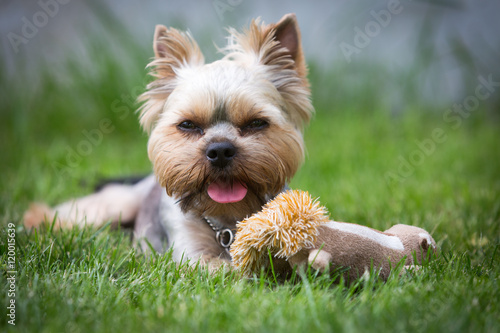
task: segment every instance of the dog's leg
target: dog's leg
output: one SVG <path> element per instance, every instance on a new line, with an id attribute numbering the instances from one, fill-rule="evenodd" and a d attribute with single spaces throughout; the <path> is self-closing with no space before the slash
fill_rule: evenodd
<path id="1" fill-rule="evenodd" d="M 189 212 L 183 212 L 180 207 L 177 199 L 168 196 L 163 188 L 158 186 L 153 189 L 142 207 L 135 224 L 134 229 L 134 237 L 139 243 L 140 248 L 147 251 L 149 247 L 146 241 L 150 243 L 153 249 L 161 253 L 170 248 L 173 250 L 172 255 L 173 259 L 178 262 L 184 262 L 188 261 L 192 265 L 196 265 L 201 259 L 201 263 L 209 266 L 218 267 L 224 264 L 229 266 L 230 260 L 229 253 L 217 242 L 215 233 L 209 225 L 200 217 Z"/>
<path id="2" fill-rule="evenodd" d="M 168 248 L 168 237 L 161 223 L 160 207 L 161 197 L 164 190 L 159 184 L 155 184 L 141 206 L 134 223 L 134 237 L 137 243 L 136 244 L 143 252 L 148 252 L 150 248 L 159 253 L 164 253 Z"/>
<path id="3" fill-rule="evenodd" d="M 140 209 L 134 224 L 134 237 L 140 249 L 147 253 L 152 248 L 155 252 L 164 253 L 168 248 L 173 248 L 172 257 L 177 262 L 188 261 L 190 265 L 195 265 L 199 262 L 213 272 L 225 267 L 226 269 L 230 267 L 230 255 L 216 241 L 214 232 L 204 221 L 190 214 L 182 212 L 176 200 L 166 195 L 165 190 L 157 183 L 151 190 Z"/>
<path id="4" fill-rule="evenodd" d="M 24 225 L 28 228 L 36 227 L 44 222 L 51 223 L 55 218 L 57 227 L 68 227 L 86 224 L 100 226 L 107 222 L 111 222 L 115 224 L 122 223 L 133 222 L 137 214 L 142 203 L 153 187 L 155 183 L 154 176 L 149 176 L 134 185 L 130 185 L 110 184 L 102 188 L 100 191 L 81 198 L 70 200 L 52 208 L 44 204 L 36 203 L 32 204 L 28 210 L 24 215 Z"/>

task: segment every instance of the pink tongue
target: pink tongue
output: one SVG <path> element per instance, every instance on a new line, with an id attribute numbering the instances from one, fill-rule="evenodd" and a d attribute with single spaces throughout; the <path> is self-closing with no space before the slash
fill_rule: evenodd
<path id="1" fill-rule="evenodd" d="M 219 203 L 232 203 L 241 201 L 245 196 L 247 192 L 247 188 L 243 184 L 238 181 L 234 181 L 233 183 L 221 181 L 220 180 L 212 183 L 208 186 L 208 194 L 210 198 Z"/>

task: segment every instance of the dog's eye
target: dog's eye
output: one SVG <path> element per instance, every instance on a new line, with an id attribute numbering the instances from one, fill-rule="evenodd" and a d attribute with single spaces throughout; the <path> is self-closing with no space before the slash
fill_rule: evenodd
<path id="1" fill-rule="evenodd" d="M 254 119 L 245 126 L 245 129 L 252 130 L 259 130 L 264 128 L 268 126 L 269 125 L 268 122 L 262 119 Z"/>
<path id="2" fill-rule="evenodd" d="M 183 121 L 183 122 L 179 124 L 179 127 L 186 130 L 191 130 L 196 129 L 196 127 L 193 122 L 189 121 Z"/>
<path id="3" fill-rule="evenodd" d="M 203 134 L 203 130 L 199 127 L 195 125 L 192 121 L 183 121 L 177 126 L 180 130 L 188 132 L 198 132 L 201 134 Z"/>

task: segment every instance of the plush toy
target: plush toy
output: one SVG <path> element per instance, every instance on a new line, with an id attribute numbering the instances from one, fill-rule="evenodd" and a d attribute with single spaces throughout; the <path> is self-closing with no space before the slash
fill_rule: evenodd
<path id="1" fill-rule="evenodd" d="M 420 264 L 430 250 L 435 252 L 436 243 L 427 231 L 417 227 L 398 224 L 383 232 L 356 224 L 330 221 L 326 210 L 317 200 L 313 200 L 308 193 L 296 190 L 282 193 L 265 205 L 262 210 L 238 224 L 235 240 L 230 249 L 234 266 L 247 275 L 251 275 L 270 265 L 269 252 L 272 257 L 273 265 L 278 264 L 282 270 L 292 271 L 293 267 L 310 264 L 312 268 L 323 271 L 328 270 L 332 271 L 338 268 L 345 268 L 344 278 L 351 281 L 360 277 L 372 267 L 380 271 L 380 277 L 385 280 L 388 278 L 391 268 L 395 266 L 405 257 L 405 265 L 413 265 Z M 283 259 L 287 264 L 283 266 Z"/>

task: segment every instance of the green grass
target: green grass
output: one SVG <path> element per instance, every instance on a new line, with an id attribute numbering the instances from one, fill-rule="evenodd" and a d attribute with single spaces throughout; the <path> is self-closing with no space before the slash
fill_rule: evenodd
<path id="1" fill-rule="evenodd" d="M 139 130 L 132 100 L 144 85 L 147 49 L 128 53 L 130 60 L 115 63 L 111 54 L 104 52 L 105 42 L 94 46 L 95 69 L 81 68 L 77 58 L 63 63 L 56 70 L 42 70 L 35 85 L 26 84 L 29 72 L 14 78 L 1 77 L 3 110 L 0 116 L 1 185 L 0 208 L 0 248 L 3 277 L 7 278 L 7 224 L 16 223 L 16 328 L 7 324 L 8 284 L 4 278 L 0 286 L 0 330 L 56 332 L 73 331 L 157 331 L 180 332 L 213 331 L 248 332 L 334 331 L 357 332 L 369 331 L 420 332 L 498 332 L 500 325 L 500 152 L 498 148 L 500 125 L 493 115 L 477 110 L 455 130 L 441 118 L 444 110 L 412 105 L 399 112 L 388 112 L 376 86 L 342 87 L 342 75 L 349 75 L 344 71 L 325 73 L 313 67 L 311 77 L 317 114 L 305 135 L 308 151 L 304 165 L 292 182 L 292 187 L 307 190 L 327 206 L 333 219 L 359 223 L 383 230 L 396 223 L 417 225 L 431 231 L 439 246 L 440 256 L 417 273 L 391 277 L 386 284 L 369 278 L 350 287 L 333 285 L 327 277 L 307 273 L 293 281 L 278 283 L 268 276 L 244 280 L 235 272 L 228 271 L 211 274 L 199 267 L 193 269 L 173 263 L 169 254 L 146 257 L 134 250 L 127 234 L 110 228 L 57 231 L 46 229 L 30 233 L 21 226 L 22 214 L 32 200 L 43 200 L 53 205 L 72 196 L 88 193 L 99 178 L 135 174 L 148 174 L 151 169 L 146 153 L 147 137 Z M 420 149 L 417 143 L 429 139 L 436 128 L 443 129 L 447 141 L 435 145 L 432 153 L 422 155 L 405 177 L 400 176 L 401 158 L 408 160 Z M 100 128 L 103 118 L 113 127 L 92 143 L 87 153 L 74 160 L 73 166 L 61 168 L 84 141 L 91 142 L 84 134 Z M 387 181 L 388 172 L 398 175 L 398 181 Z"/>

